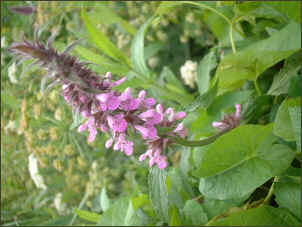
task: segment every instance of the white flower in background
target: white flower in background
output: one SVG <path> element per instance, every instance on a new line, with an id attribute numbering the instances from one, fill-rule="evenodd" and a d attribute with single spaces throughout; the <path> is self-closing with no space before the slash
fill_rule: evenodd
<path id="1" fill-rule="evenodd" d="M 54 202 L 55 207 L 57 210 L 59 214 L 63 214 L 66 208 L 66 204 L 62 202 L 62 193 L 60 192 L 61 193 L 57 193 L 55 197 Z"/>
<path id="2" fill-rule="evenodd" d="M 186 85 L 190 86 L 192 88 L 196 87 L 195 86 L 195 81 L 197 81 L 197 63 L 190 60 L 187 60 L 184 65 L 180 68 L 181 76 L 183 79 Z"/>
<path id="3" fill-rule="evenodd" d="M 2 37 L 1 38 L 1 48 L 7 47 L 6 46 L 6 37 L 4 36 Z"/>
<path id="4" fill-rule="evenodd" d="M 38 169 L 38 161 L 34 154 L 32 153 L 29 157 L 29 169 L 30 175 L 34 182 L 37 187 L 42 189 L 45 190 L 47 189 L 47 187 L 44 183 L 44 181 L 43 177 L 39 174 Z"/>
<path id="5" fill-rule="evenodd" d="M 10 80 L 10 82 L 14 84 L 18 83 L 17 79 L 16 79 L 15 75 L 17 71 L 16 63 L 14 62 L 8 69 L 8 76 Z"/>
<path id="6" fill-rule="evenodd" d="M 194 22 L 194 13 L 190 12 L 186 15 L 185 19 L 187 22 L 192 23 Z"/>
<path id="7" fill-rule="evenodd" d="M 6 133 L 7 131 L 8 130 L 12 130 L 12 131 L 16 130 L 17 126 L 16 128 L 16 124 L 15 121 L 9 120 L 8 124 L 6 125 L 4 129 Z"/>
<path id="8" fill-rule="evenodd" d="M 151 68 L 155 68 L 158 64 L 159 60 L 157 57 L 152 57 L 148 59 L 148 63 Z"/>

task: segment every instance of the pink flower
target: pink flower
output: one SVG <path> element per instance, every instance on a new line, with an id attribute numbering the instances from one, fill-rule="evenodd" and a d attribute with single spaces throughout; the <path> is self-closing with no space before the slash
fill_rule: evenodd
<path id="1" fill-rule="evenodd" d="M 119 98 L 115 96 L 113 91 L 109 92 L 111 93 L 105 93 L 96 95 L 96 99 L 98 99 L 101 103 L 101 107 L 103 111 L 110 110 L 115 110 L 119 107 L 120 103 L 120 102 Z"/>
<path id="2" fill-rule="evenodd" d="M 138 97 L 139 105 L 143 108 L 147 108 L 147 109 L 151 108 L 156 104 L 156 100 L 153 98 L 145 98 L 146 96 L 146 92 L 147 91 L 143 90 L 139 93 Z"/>
<path id="3" fill-rule="evenodd" d="M 120 102 L 121 100 L 120 109 L 127 111 L 135 110 L 137 109 L 139 105 L 139 101 L 131 96 L 131 88 L 127 88 L 121 95 L 119 97 Z"/>
<path id="4" fill-rule="evenodd" d="M 113 116 L 109 115 L 107 117 L 108 124 L 114 132 L 122 132 L 126 131 L 127 127 L 128 127 L 128 123 L 127 122 L 124 118 L 124 114 L 118 114 Z"/>
<path id="5" fill-rule="evenodd" d="M 148 110 L 138 115 L 138 117 L 145 121 L 146 123 L 146 124 L 150 125 L 154 125 L 160 123 L 162 120 L 162 115 L 154 110 L 155 109 L 152 109 Z"/>
<path id="6" fill-rule="evenodd" d="M 141 133 L 144 139 L 153 139 L 157 138 L 157 132 L 156 128 L 151 125 L 149 127 L 149 125 L 145 127 L 143 126 L 137 125 L 133 126 Z"/>

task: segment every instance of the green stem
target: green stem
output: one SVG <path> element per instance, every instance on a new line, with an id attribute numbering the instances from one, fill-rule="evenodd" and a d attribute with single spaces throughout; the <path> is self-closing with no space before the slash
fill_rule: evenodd
<path id="1" fill-rule="evenodd" d="M 87 191 L 86 191 L 84 196 L 81 201 L 78 207 L 78 209 L 81 209 L 82 208 L 84 204 L 87 200 L 89 196 L 89 192 L 88 194 Z M 75 212 L 74 214 L 71 221 L 70 221 L 69 225 L 72 226 L 72 225 L 75 220 L 77 216 L 77 215 Z"/>
<path id="2" fill-rule="evenodd" d="M 235 55 L 236 52 L 236 48 L 233 37 L 233 21 L 230 26 L 230 39 L 232 50 Z"/>
<path id="3" fill-rule="evenodd" d="M 173 140 L 176 144 L 180 144 L 181 145 L 193 147 L 200 146 L 204 146 L 214 142 L 217 138 L 229 131 L 231 129 L 226 129 L 216 134 L 205 139 L 199 140 L 197 140 L 189 141 L 180 137 L 174 138 Z"/>
<path id="4" fill-rule="evenodd" d="M 274 188 L 275 182 L 278 182 L 279 181 L 279 177 L 277 175 L 276 177 L 275 175 L 274 180 L 272 184 L 268 193 L 263 202 L 264 205 L 269 205 L 271 198 L 274 192 Z"/>
<path id="5" fill-rule="evenodd" d="M 261 96 L 262 94 L 261 90 L 258 84 L 257 79 L 256 80 L 255 78 L 254 83 L 258 96 Z"/>

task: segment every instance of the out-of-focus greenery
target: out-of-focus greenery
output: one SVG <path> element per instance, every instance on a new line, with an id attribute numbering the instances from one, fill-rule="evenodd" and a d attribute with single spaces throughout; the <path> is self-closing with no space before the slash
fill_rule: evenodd
<path id="1" fill-rule="evenodd" d="M 124 1 L 92 2 L 29 1 L 23 2 L 1 1 L 1 42 L 6 38 L 1 50 L 1 220 L 3 225 L 84 225 L 94 223 L 102 225 L 212 225 L 295 225 L 301 221 L 299 198 L 301 150 L 300 129 L 294 125 L 301 121 L 300 103 L 301 95 L 301 56 L 297 53 L 301 47 L 299 2 L 264 3 L 260 2 L 148 2 Z M 222 114 L 234 112 L 234 104 L 242 103 L 244 123 L 256 125 L 236 129 L 209 148 L 205 147 L 187 148 L 178 145 L 169 150 L 169 168 L 164 172 L 154 168 L 149 172 L 148 165 L 138 161 L 138 155 L 146 150 L 140 139 L 134 138 L 136 155 L 129 157 L 104 147 L 107 135 L 99 133 L 94 143 L 88 143 L 86 133 L 79 134 L 74 126 L 74 115 L 62 96 L 60 87 L 56 87 L 44 96 L 40 90 L 41 78 L 47 73 L 36 66 L 20 77 L 32 60 L 17 66 L 15 73 L 8 70 L 17 60 L 4 49 L 16 41 L 21 41 L 23 33 L 27 39 L 34 40 L 34 28 L 39 28 L 39 40 L 44 43 L 54 31 L 59 31 L 53 46 L 60 51 L 73 41 L 83 39 L 71 54 L 82 60 L 96 63 L 89 67 L 101 74 L 111 70 L 116 77 L 127 76 L 128 81 L 116 88 L 122 90 L 127 86 L 145 89 L 160 102 L 178 109 L 187 111 L 188 116 L 184 122 L 190 130 L 189 139 L 199 139 L 213 134 L 212 122 L 221 119 Z M 258 144 L 257 135 L 265 136 L 272 131 L 278 137 L 275 155 L 284 154 L 281 158 L 270 157 L 265 149 L 260 149 L 269 164 L 256 163 L 255 179 L 243 179 L 251 170 L 233 163 L 235 156 L 227 156 L 234 148 L 236 139 L 247 142 L 239 148 L 247 154 L 246 143 Z M 38 159 L 39 173 L 44 179 L 47 190 L 37 188 L 30 176 L 28 168 L 30 153 Z M 195 62 L 193 86 L 187 83 L 180 69 L 189 60 Z M 38 11 L 29 16 L 14 13 L 7 8 L 20 5 L 32 5 Z M 276 187 L 274 196 L 265 206 L 261 206 L 273 182 L 273 176 Z M 217 155 L 235 165 L 225 166 L 217 164 Z M 104 48 L 106 38 L 111 41 L 117 50 Z M 250 164 L 248 157 L 241 160 L 246 167 Z M 261 145 L 269 149 L 271 139 Z M 241 180 L 236 180 L 237 173 L 242 174 Z M 143 40 L 144 48 L 137 45 Z M 262 126 L 275 122 L 274 126 Z M 238 195 L 233 194 L 238 187 Z M 248 220 L 244 224 L 239 220 Z M 253 182 L 248 185 L 245 180 Z"/>

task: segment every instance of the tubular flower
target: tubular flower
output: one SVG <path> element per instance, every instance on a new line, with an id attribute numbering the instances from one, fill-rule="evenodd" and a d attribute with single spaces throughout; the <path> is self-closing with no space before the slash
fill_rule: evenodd
<path id="1" fill-rule="evenodd" d="M 67 54 L 75 46 L 76 42 L 65 49 L 61 54 L 52 48 L 52 43 L 54 39 L 54 34 L 49 40 L 47 46 L 36 41 L 32 44 L 24 39 L 24 43 L 16 43 L 9 49 L 23 58 L 32 58 L 37 60 L 33 64 L 39 64 L 48 70 L 47 75 L 42 80 L 40 89 L 44 89 L 47 80 L 52 78 L 53 82 L 45 90 L 57 84 L 62 84 L 63 96 L 67 103 L 71 105 L 73 109 L 87 119 L 83 124 L 78 127 L 79 132 L 89 131 L 89 142 L 94 141 L 99 130 L 110 135 L 110 139 L 106 141 L 106 148 L 112 147 L 115 151 L 119 150 L 128 156 L 133 154 L 134 150 L 134 144 L 129 137 L 129 130 L 133 130 L 137 133 L 141 135 L 148 148 L 147 152 L 140 156 L 139 160 L 142 161 L 149 157 L 149 166 L 151 167 L 155 164 L 160 168 L 166 168 L 168 164 L 164 151 L 173 143 L 173 137 L 180 137 L 184 138 L 187 134 L 184 124 L 179 122 L 187 116 L 185 112 L 176 112 L 171 108 L 164 109 L 163 105 L 157 104 L 155 99 L 151 97 L 146 97 L 146 91 L 141 90 L 136 98 L 129 87 L 123 92 L 116 91 L 112 89 L 127 80 L 125 77 L 113 82 L 111 73 L 109 72 L 104 76 L 99 76 L 94 72 L 87 68 L 87 63 L 81 63 L 74 57 Z"/>
<path id="2" fill-rule="evenodd" d="M 235 128 L 239 125 L 241 118 L 241 105 L 239 104 L 235 104 L 236 112 L 228 115 L 224 115 L 222 120 L 218 122 L 214 121 L 212 124 L 213 127 L 218 129 L 221 131 L 227 129 L 231 129 Z"/>

